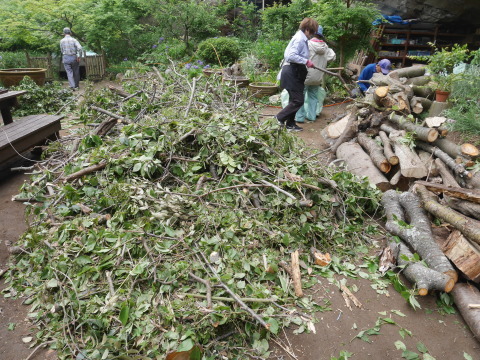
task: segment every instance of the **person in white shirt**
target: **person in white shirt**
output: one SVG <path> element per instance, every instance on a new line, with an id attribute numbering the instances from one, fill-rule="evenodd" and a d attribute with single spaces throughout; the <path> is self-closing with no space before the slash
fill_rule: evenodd
<path id="1" fill-rule="evenodd" d="M 62 54 L 62 61 L 64 65 L 67 75 L 69 85 L 72 90 L 76 90 L 79 88 L 80 76 L 79 64 L 82 48 L 79 42 L 75 38 L 71 37 L 71 32 L 70 28 L 63 28 L 64 38 L 60 42 L 60 46 Z"/>
<path id="2" fill-rule="evenodd" d="M 304 102 L 304 83 L 307 76 L 307 67 L 310 68 L 314 66 L 309 57 L 308 39 L 314 35 L 318 28 L 318 22 L 311 18 L 304 18 L 300 24 L 299 29 L 293 37 L 284 52 L 284 60 L 280 77 L 280 86 L 288 91 L 289 97 L 289 104 L 277 114 L 276 118 L 280 126 L 285 126 L 288 131 L 302 131 L 303 129 L 295 124 L 295 114 L 302 106 Z"/>

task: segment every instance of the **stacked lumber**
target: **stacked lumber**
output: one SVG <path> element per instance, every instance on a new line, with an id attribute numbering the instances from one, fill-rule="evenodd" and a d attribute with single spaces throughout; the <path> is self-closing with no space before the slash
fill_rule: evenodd
<path id="1" fill-rule="evenodd" d="M 428 85 L 430 80 L 421 66 L 393 71 L 389 75 L 375 74 L 371 80 L 371 89 L 364 99 L 358 100 L 350 109 L 350 113 L 339 121 L 328 126 L 321 134 L 330 140 L 332 156 L 341 159 L 347 170 L 361 177 L 367 177 L 370 183 L 384 191 L 382 202 L 387 220 L 385 229 L 401 241 L 389 243 L 383 252 L 393 255 L 390 263 L 402 270 L 403 276 L 416 288 L 418 295 L 423 296 L 436 291 L 453 292 L 457 306 L 476 336 L 480 337 L 478 310 L 474 312 L 469 308 L 471 300 L 464 300 L 470 296 L 478 305 L 480 294 L 477 288 L 480 283 L 480 172 L 469 171 L 479 157 L 480 153 L 477 147 L 470 143 L 457 144 L 444 137 L 449 133 L 444 124 L 450 120 L 438 115 L 438 107 L 432 99 L 432 92 Z M 443 237 L 436 236 L 433 220 L 441 221 L 446 233 Z M 432 108 L 435 114 L 422 121 L 415 117 Z"/>

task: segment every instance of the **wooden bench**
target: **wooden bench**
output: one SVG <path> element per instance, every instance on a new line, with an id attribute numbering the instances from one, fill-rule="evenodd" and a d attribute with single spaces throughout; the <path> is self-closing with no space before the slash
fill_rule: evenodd
<path id="1" fill-rule="evenodd" d="M 12 123 L 0 127 L 0 163 L 4 163 L 19 154 L 35 146 L 42 145 L 48 140 L 54 140 L 58 137 L 61 126 L 60 121 L 64 116 L 48 115 L 44 114 L 42 115 L 32 115 L 17 119 Z"/>

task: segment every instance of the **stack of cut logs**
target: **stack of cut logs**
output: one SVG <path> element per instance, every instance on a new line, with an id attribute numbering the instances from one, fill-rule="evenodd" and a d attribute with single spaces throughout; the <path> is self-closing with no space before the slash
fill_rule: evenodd
<path id="1" fill-rule="evenodd" d="M 480 293 L 477 286 L 480 281 L 480 172 L 469 171 L 479 156 L 479 149 L 471 144 L 457 144 L 445 138 L 448 132 L 444 125 L 446 118 L 439 116 L 448 104 L 434 101 L 424 67 L 416 66 L 393 71 L 387 76 L 378 73 L 370 80 L 371 89 L 364 98 L 356 101 L 350 112 L 324 129 L 321 134 L 331 145 L 330 150 L 345 166 L 347 170 L 368 180 L 384 192 L 382 203 L 387 217 L 386 230 L 401 239 L 400 243 L 392 242 L 385 248 L 381 257 L 383 268 L 399 266 L 405 276 L 417 289 L 419 295 L 425 295 L 432 291 L 452 292 L 457 306 L 476 337 L 480 340 Z M 429 109 L 428 117 L 422 122 L 415 119 L 415 115 L 420 114 Z M 440 226 L 432 226 L 432 219 L 436 219 Z"/>

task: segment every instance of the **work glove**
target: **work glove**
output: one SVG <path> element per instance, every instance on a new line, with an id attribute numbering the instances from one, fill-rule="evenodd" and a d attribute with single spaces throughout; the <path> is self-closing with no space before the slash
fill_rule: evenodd
<path id="1" fill-rule="evenodd" d="M 312 68 L 314 67 L 314 63 L 310 60 L 307 60 L 306 65 L 308 68 Z"/>

